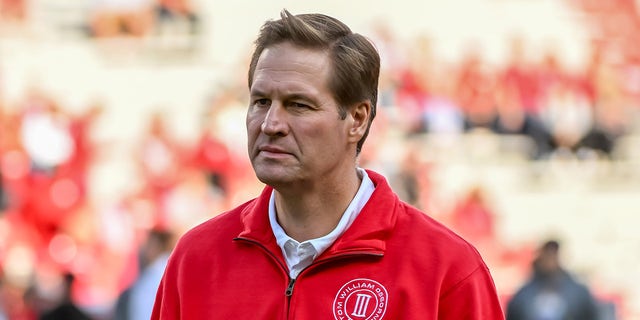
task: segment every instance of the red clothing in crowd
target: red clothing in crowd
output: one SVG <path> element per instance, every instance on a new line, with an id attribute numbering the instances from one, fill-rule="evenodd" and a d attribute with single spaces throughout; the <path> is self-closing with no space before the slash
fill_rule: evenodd
<path id="1" fill-rule="evenodd" d="M 228 179 L 234 172 L 234 163 L 232 159 L 232 156 L 226 145 L 212 134 L 205 133 L 201 136 L 198 144 L 196 148 L 193 163 L 197 168 L 205 170 L 209 175 L 215 175 L 220 188 L 225 191 L 229 191 Z"/>
<path id="2" fill-rule="evenodd" d="M 272 188 L 266 187 L 259 197 L 212 219 L 191 230 L 180 240 L 171 257 L 158 291 L 152 319 L 504 319 L 492 278 L 487 267 L 474 247 L 442 225 L 418 210 L 400 201 L 382 176 L 371 171 L 366 171 L 376 187 L 370 199 L 349 229 L 342 235 L 308 267 L 301 272 L 295 281 L 290 278 L 282 252 L 275 239 L 268 217 L 268 205 Z"/>

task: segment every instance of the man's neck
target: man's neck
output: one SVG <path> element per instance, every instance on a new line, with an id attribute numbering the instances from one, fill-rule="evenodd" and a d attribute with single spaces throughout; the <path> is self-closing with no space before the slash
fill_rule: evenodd
<path id="1" fill-rule="evenodd" d="M 330 183 L 317 188 L 312 188 L 306 192 L 298 192 L 282 193 L 276 190 L 275 206 L 278 222 L 290 237 L 300 242 L 321 237 L 331 232 L 337 225 L 344 212 L 357 192 L 362 179 L 354 168 L 352 173 L 345 175 L 335 183 Z"/>

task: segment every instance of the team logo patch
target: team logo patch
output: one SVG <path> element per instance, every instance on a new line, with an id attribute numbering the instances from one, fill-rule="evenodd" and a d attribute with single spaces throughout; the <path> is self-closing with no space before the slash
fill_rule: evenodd
<path id="1" fill-rule="evenodd" d="M 385 287 L 379 283 L 370 279 L 360 278 L 351 280 L 341 287 L 336 296 L 333 303 L 333 312 L 336 320 L 382 320 L 386 311 L 388 300 L 388 293 Z"/>

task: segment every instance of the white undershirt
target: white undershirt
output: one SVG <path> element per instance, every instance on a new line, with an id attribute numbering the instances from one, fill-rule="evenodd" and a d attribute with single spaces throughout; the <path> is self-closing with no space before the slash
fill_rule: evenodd
<path id="1" fill-rule="evenodd" d="M 283 253 L 290 273 L 291 278 L 295 279 L 301 271 L 312 263 L 314 259 L 327 249 L 333 242 L 349 228 L 367 202 L 374 191 L 375 187 L 364 169 L 357 168 L 359 175 L 362 175 L 362 181 L 356 194 L 343 214 L 337 226 L 328 234 L 319 238 L 307 240 L 301 243 L 290 237 L 279 224 L 276 217 L 275 198 L 275 191 L 272 192 L 269 205 L 269 217 L 271 226 L 277 242 Z"/>

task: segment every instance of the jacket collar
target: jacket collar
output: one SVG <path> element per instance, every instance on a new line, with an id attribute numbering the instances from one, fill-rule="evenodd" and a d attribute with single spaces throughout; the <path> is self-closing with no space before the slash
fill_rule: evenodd
<path id="1" fill-rule="evenodd" d="M 332 255 L 362 252 L 372 252 L 383 254 L 386 248 L 386 241 L 390 236 L 397 217 L 396 207 L 398 200 L 397 196 L 393 193 L 385 178 L 381 175 L 370 170 L 366 171 L 375 186 L 375 190 L 371 197 L 349 229 L 336 240 L 319 258 Z M 243 230 L 237 237 L 252 240 L 258 242 L 274 253 L 281 254 L 269 222 L 268 213 L 269 198 L 273 189 L 267 185 L 251 205 L 245 207 L 241 215 Z"/>

